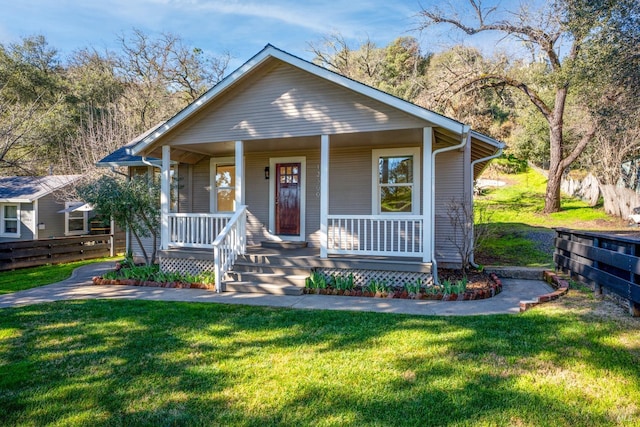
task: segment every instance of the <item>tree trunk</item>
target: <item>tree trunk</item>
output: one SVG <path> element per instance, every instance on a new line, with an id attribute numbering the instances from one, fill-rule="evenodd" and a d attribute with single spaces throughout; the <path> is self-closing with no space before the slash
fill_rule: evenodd
<path id="1" fill-rule="evenodd" d="M 551 213 L 560 211 L 560 193 L 562 176 L 563 144 L 563 126 L 562 111 L 558 111 L 558 105 L 549 120 L 550 130 L 550 161 L 545 199 L 544 213 Z"/>
<path id="2" fill-rule="evenodd" d="M 552 173 L 550 168 L 545 197 L 545 202 L 544 213 L 551 213 L 560 211 L 560 195 L 562 175 L 562 170 L 558 173 Z"/>

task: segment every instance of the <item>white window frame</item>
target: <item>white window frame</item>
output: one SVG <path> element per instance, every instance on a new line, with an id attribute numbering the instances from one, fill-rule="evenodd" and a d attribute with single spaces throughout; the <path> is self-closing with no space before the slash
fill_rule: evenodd
<path id="1" fill-rule="evenodd" d="M 219 212 L 217 205 L 217 198 L 218 188 L 216 185 L 216 174 L 217 166 L 236 166 L 235 157 L 222 157 L 218 158 L 211 158 L 210 163 L 210 213 L 222 213 L 235 212 L 235 197 L 233 202 L 234 210 L 232 211 L 225 211 Z M 232 187 L 221 187 L 219 188 L 230 189 L 236 191 L 236 186 Z M 235 176 L 232 178 L 235 179 Z"/>
<path id="2" fill-rule="evenodd" d="M 420 215 L 420 202 L 421 164 L 421 153 L 419 147 L 406 147 L 402 148 L 378 149 L 372 150 L 372 215 Z M 411 184 L 412 190 L 412 212 L 400 212 L 394 213 L 381 211 L 381 196 L 379 180 L 379 159 L 382 157 L 399 157 L 402 156 L 412 156 L 413 160 L 413 183 Z"/>
<path id="3" fill-rule="evenodd" d="M 19 203 L 4 203 L 0 205 L 0 236 L 3 237 L 19 238 L 21 229 L 21 211 Z M 5 232 L 5 220 L 17 221 L 16 233 L 9 233 Z M 7 219 L 4 217 L 5 213 L 5 206 L 14 206 L 17 208 L 16 213 L 16 218 L 11 218 Z"/>
<path id="4" fill-rule="evenodd" d="M 69 230 L 69 219 L 79 219 L 79 216 L 71 218 L 71 214 L 78 212 L 76 211 L 74 212 L 65 212 L 65 236 L 79 235 L 88 234 L 88 211 L 82 211 L 83 221 L 83 230 Z M 83 202 L 65 202 L 65 209 L 83 204 Z"/>

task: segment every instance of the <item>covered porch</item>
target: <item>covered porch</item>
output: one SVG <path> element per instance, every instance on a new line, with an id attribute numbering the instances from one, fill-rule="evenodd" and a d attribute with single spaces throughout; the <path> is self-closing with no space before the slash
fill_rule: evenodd
<path id="1" fill-rule="evenodd" d="M 404 257 L 418 259 L 425 263 L 431 262 L 433 228 L 430 221 L 433 203 L 433 149 L 436 142 L 433 127 L 343 135 L 320 135 L 302 138 L 289 138 L 173 146 L 161 146 L 162 222 L 161 249 L 190 248 L 215 250 L 218 238 L 233 228 L 238 235 L 239 245 L 256 244 L 258 239 L 272 241 L 308 241 L 310 245 L 318 248 L 320 259 L 331 255 Z M 189 212 L 189 203 L 178 204 L 179 208 L 171 210 L 171 164 L 175 162 L 194 164 L 208 160 L 213 164 L 224 158 L 230 167 L 224 170 L 226 174 L 232 173 L 224 193 L 216 188 L 215 178 L 211 178 L 208 197 L 212 197 L 210 212 Z M 389 149 L 390 141 L 405 146 L 411 168 L 409 183 L 372 184 L 372 176 L 378 173 L 378 163 L 388 165 L 397 149 Z M 278 218 L 282 209 L 284 191 L 297 192 L 298 224 L 291 229 L 284 229 Z M 385 194 L 375 194 L 379 187 L 383 190 L 409 189 L 408 201 L 400 207 L 385 207 Z M 215 206 L 226 202 L 212 200 L 221 194 L 233 198 L 230 212 L 222 212 Z M 254 215 L 264 229 L 259 233 L 246 221 Z M 345 164 L 344 158 L 348 155 L 354 158 L 360 156 L 359 164 Z M 211 176 L 217 173 L 212 165 Z"/>

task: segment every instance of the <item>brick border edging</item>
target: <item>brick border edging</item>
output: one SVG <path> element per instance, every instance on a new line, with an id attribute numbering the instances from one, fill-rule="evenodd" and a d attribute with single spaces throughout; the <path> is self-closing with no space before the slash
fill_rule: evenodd
<path id="1" fill-rule="evenodd" d="M 540 304 L 554 300 L 567 293 L 569 288 L 569 284 L 568 281 L 560 277 L 556 273 L 549 271 L 543 271 L 543 280 L 556 289 L 553 292 L 541 295 L 533 300 L 526 300 L 520 301 L 520 312 L 523 312 Z"/>
<path id="2" fill-rule="evenodd" d="M 189 288 L 194 289 L 215 289 L 215 286 L 198 283 L 176 282 L 165 282 L 145 281 L 134 279 L 104 279 L 99 276 L 95 276 L 91 279 L 94 285 L 120 285 L 129 286 L 152 287 L 187 289 Z"/>

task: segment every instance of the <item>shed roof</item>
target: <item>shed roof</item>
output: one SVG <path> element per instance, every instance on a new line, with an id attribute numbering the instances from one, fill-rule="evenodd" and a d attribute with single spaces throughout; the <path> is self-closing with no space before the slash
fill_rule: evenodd
<path id="1" fill-rule="evenodd" d="M 79 179 L 82 175 L 51 175 L 47 176 L 10 176 L 0 177 L 0 202 L 9 203 L 30 203 L 43 197 L 74 182 Z"/>

